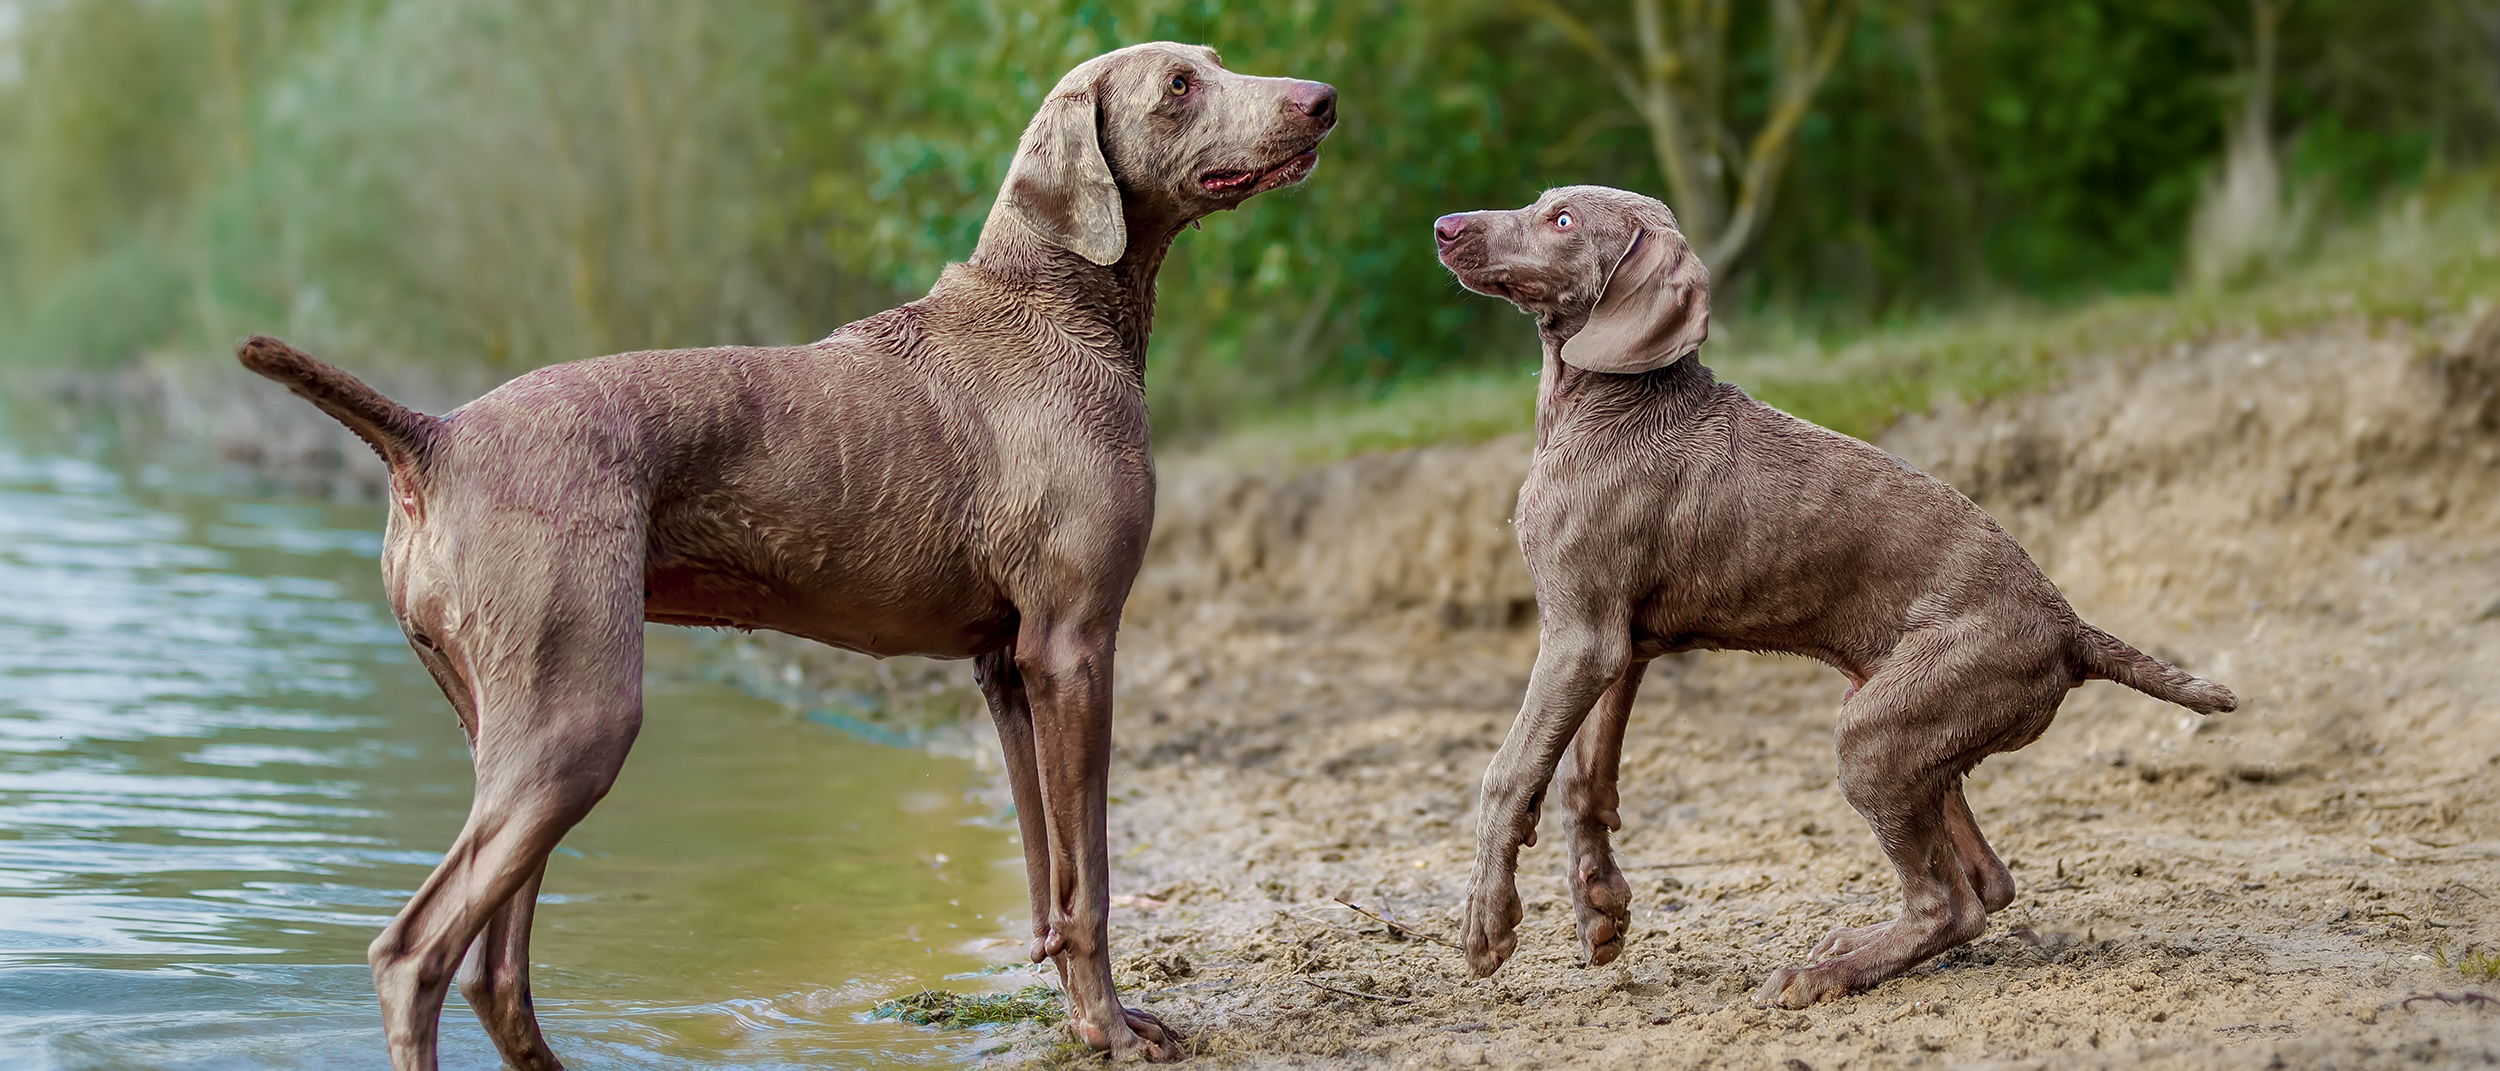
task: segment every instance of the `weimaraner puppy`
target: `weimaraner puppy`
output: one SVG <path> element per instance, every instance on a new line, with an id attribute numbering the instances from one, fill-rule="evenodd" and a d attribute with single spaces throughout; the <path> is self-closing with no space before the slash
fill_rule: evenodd
<path id="1" fill-rule="evenodd" d="M 1334 88 L 1314 82 L 1234 74 L 1207 47 L 1152 42 L 1083 62 L 1058 82 L 1026 130 L 972 257 L 947 268 L 926 298 L 848 325 L 815 344 L 622 354 L 538 369 L 438 419 L 402 407 L 341 372 L 266 337 L 244 343 L 239 359 L 346 423 L 391 466 L 384 572 L 391 605 L 418 654 L 451 701 L 474 749 L 477 785 L 470 817 L 442 863 L 369 949 L 394 1066 L 434 1068 L 438 1010 L 455 976 L 506 1060 L 524 1070 L 559 1067 L 534 1020 L 525 976 L 532 909 L 549 850 L 608 790 L 641 723 L 642 622 L 776 630 L 871 654 L 972 658 L 998 728 L 1021 824 L 1038 959 L 1056 961 L 1076 1034 L 1094 1049 L 1164 1061 L 1180 1056 L 1179 1036 L 1149 1013 L 1121 1007 L 1108 964 L 1106 814 L 1114 636 L 1150 530 L 1155 491 L 1143 381 L 1156 275 L 1176 234 L 1191 221 L 1307 177 L 1336 118 Z"/>
<path id="2" fill-rule="evenodd" d="M 1840 786 L 1895 866 L 1906 900 L 1897 921 L 1833 932 L 1812 950 L 1813 965 L 1774 971 L 1755 999 L 1795 1008 L 1875 984 L 1976 936 L 2016 892 L 2010 874 L 1977 829 L 1960 780 L 1987 755 L 2022 748 L 2046 730 L 2066 692 L 2091 679 L 2112 680 L 2204 714 L 2234 709 L 2230 691 L 2142 653 L 2081 619 L 2013 539 L 1967 498 L 1879 449 L 1765 406 L 1711 375 L 1695 354 L 1708 335 L 1708 274 L 1659 200 L 1587 185 L 1551 190 L 1525 209 L 1445 215 L 1434 224 L 1442 262 L 1468 290 L 1507 299 L 1536 320 L 1543 350 L 1534 457 L 1515 521 L 1538 598 L 1542 642 L 1521 712 L 1486 774 L 1463 938 L 1475 974 L 1494 973 L 1515 949 L 1517 849 L 1531 843 L 1548 783 L 1568 747 L 1562 792 L 1572 814 L 1570 878 L 1579 935 L 1592 964 L 1619 956 L 1629 920 L 1629 886 L 1612 857 L 1608 834 L 1621 828 L 1616 775 L 1627 715 L 1649 660 L 1694 649 L 1782 652 L 1823 660 L 1852 682 L 1836 726 Z"/>

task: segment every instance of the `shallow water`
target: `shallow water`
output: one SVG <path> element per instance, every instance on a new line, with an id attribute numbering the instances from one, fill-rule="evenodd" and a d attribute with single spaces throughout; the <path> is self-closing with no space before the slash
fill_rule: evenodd
<path id="1" fill-rule="evenodd" d="M 462 736 L 448 705 L 410 654 L 378 596 L 379 507 L 253 496 L 161 468 L 122 468 L 0 449 L 0 1067 L 387 1067 L 363 947 L 438 859 L 464 817 L 472 783 Z M 999 913 L 1021 914 L 1022 886 L 1010 829 L 971 798 L 982 781 L 969 763 L 864 743 L 702 679 L 682 635 L 655 629 L 646 725 L 616 789 L 551 860 L 531 950 L 537 1006 L 557 1053 L 580 1067 L 885 1066 L 959 1060 L 972 1040 L 863 1018 L 875 1000 L 981 966 L 967 945 L 1000 932 Z M 444 1016 L 444 1067 L 499 1067 L 491 1045 L 455 995 Z"/>

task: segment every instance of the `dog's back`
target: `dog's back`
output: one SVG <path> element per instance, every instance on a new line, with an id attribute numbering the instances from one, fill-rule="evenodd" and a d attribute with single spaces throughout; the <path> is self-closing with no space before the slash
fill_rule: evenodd
<path id="1" fill-rule="evenodd" d="M 1635 584 L 1645 649 L 1740 649 L 1807 655 L 1862 680 L 1919 623 L 1999 604 L 1994 616 L 2072 616 L 2053 587 L 2007 534 L 1957 491 L 1874 447 L 1761 404 L 1690 357 L 1642 377 L 1610 377 L 1582 388 L 1610 396 L 1578 399 L 1550 432 L 1520 499 L 1522 543 L 1539 578 L 1594 570 Z"/>

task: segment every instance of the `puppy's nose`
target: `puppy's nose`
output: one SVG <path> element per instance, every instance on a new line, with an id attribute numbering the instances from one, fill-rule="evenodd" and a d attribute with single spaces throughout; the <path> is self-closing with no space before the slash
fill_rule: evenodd
<path id="1" fill-rule="evenodd" d="M 1435 221 L 1434 232 L 1439 243 L 1446 246 L 1464 235 L 1468 222 L 1464 215 L 1453 214 L 1441 217 Z"/>
<path id="2" fill-rule="evenodd" d="M 1328 84 L 1312 82 L 1301 82 L 1296 85 L 1289 95 L 1289 100 L 1294 109 L 1311 119 L 1333 123 L 1337 93 L 1334 87 Z"/>

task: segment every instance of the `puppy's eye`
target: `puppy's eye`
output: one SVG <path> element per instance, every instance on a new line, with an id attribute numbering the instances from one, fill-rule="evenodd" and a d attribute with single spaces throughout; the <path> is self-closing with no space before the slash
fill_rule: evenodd
<path id="1" fill-rule="evenodd" d="M 1573 226 L 1574 220 L 1568 210 L 1557 214 L 1554 220 L 1554 226 L 1560 230 L 1568 230 Z"/>
<path id="2" fill-rule="evenodd" d="M 1174 97 L 1186 96 L 1191 87 L 1187 77 L 1175 73 L 1167 84 L 1167 92 Z"/>

